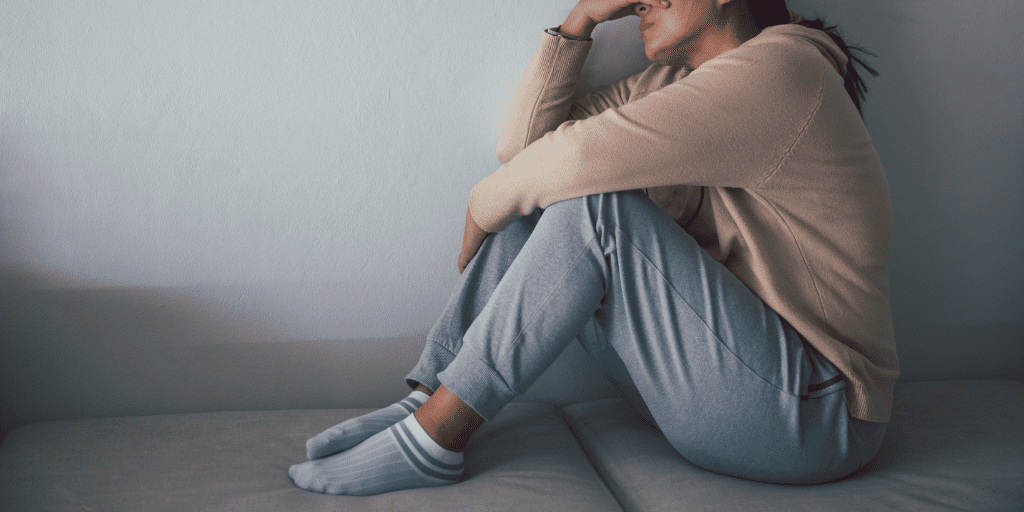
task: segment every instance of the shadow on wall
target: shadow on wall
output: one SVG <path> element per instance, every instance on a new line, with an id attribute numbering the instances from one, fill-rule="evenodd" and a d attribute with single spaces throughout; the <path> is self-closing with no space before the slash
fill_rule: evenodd
<path id="1" fill-rule="evenodd" d="M 872 62 L 882 71 L 865 106 L 866 120 L 888 175 L 895 211 L 895 242 L 891 269 L 893 310 L 903 381 L 961 378 L 1021 378 L 1024 349 L 1020 311 L 1021 276 L 1019 176 L 1019 124 L 998 125 L 994 120 L 1011 120 L 1019 103 L 1018 82 L 991 79 L 998 75 L 970 51 L 1008 56 L 1017 35 L 1002 22 L 980 43 L 965 29 L 950 34 L 932 29 L 963 20 L 922 0 L 847 6 L 793 0 L 791 7 L 809 16 L 816 9 L 847 30 L 852 40 L 880 53 Z M 346 407 L 378 407 L 405 394 L 402 376 L 417 360 L 425 333 L 377 339 L 318 339 L 276 325 L 254 313 L 211 300 L 201 289 L 52 284 L 36 275 L 0 265 L 0 428 L 47 419 L 223 410 Z M 50 226 L 48 206 L 64 196 L 35 194 L 16 197 L 0 196 L 0 261 L 30 262 L 45 250 L 32 246 L 31 226 Z M 620 44 L 635 31 L 635 19 L 615 25 L 596 43 L 584 73 L 586 82 L 603 83 L 641 68 L 642 46 Z M 572 356 L 561 360 L 528 394 L 531 399 L 550 392 L 585 399 L 608 388 L 590 389 L 594 382 L 572 378 L 593 371 L 574 343 Z M 18 168 L 23 176 L 38 179 L 35 169 L 15 158 L 24 143 L 0 138 L 0 173 Z M 970 73 L 948 72 L 943 59 L 948 54 L 969 65 Z M 38 235 L 63 248 L 75 248 L 55 232 Z M 80 235 L 86 238 L 97 223 L 85 223 Z M 986 8 L 1011 10 L 1007 0 Z M 934 40 L 956 36 L 957 46 Z M 608 61 L 636 67 L 611 68 Z M 27 216 L 28 224 L 19 224 L 18 214 Z M 132 263 L 149 264 L 137 254 Z M 983 89 L 984 94 L 958 94 Z M 990 216 L 1006 222 L 985 222 Z M 170 234 L 160 242 L 174 243 Z M 18 132 L 19 122 L 6 132 Z M 946 0 L 943 7 L 960 5 Z"/>
<path id="2" fill-rule="evenodd" d="M 982 75 L 996 76 L 993 69 L 982 70 L 974 77 L 935 74 L 929 60 L 941 46 L 924 45 L 922 34 L 956 16 L 939 12 L 938 5 L 918 0 L 906 2 L 867 1 L 855 6 L 827 6 L 793 0 L 786 2 L 806 15 L 823 15 L 829 23 L 838 23 L 853 44 L 861 44 L 878 55 L 868 59 L 882 74 L 867 81 L 871 89 L 865 105 L 865 119 L 885 168 L 893 199 L 894 239 L 890 269 L 891 301 L 902 382 L 964 378 L 1024 378 L 1024 343 L 1024 322 L 996 322 L 984 317 L 972 326 L 960 318 L 950 318 L 943 313 L 950 310 L 1003 310 L 994 318 L 1012 319 L 994 297 L 1013 297 L 1013 280 L 1020 281 L 1020 268 L 1000 276 L 1000 268 L 989 263 L 1011 257 L 1019 240 L 997 236 L 986 243 L 968 242 L 978 234 L 976 229 L 966 229 L 962 215 L 978 217 L 975 225 L 998 213 L 1008 220 L 1008 204 L 997 200 L 988 201 L 983 208 L 951 208 L 961 190 L 951 183 L 989 175 L 989 188 L 997 188 L 1002 175 L 1015 173 L 1013 160 L 1000 152 L 965 144 L 956 126 L 944 117 L 969 122 L 968 108 L 991 109 L 990 100 L 965 95 L 953 104 L 939 102 L 938 88 L 983 81 Z M 943 55 L 963 54 L 966 48 L 981 48 L 986 44 L 969 37 L 967 28 L 947 34 L 957 47 L 943 50 Z M 938 262 L 969 258 L 955 273 Z M 979 292 L 995 279 L 1000 283 L 993 296 Z M 1002 9 L 1010 14 L 1010 6 L 986 5 L 987 17 Z M 952 12 L 968 7 L 949 2 L 941 3 Z M 981 274 L 979 280 L 964 279 L 964 273 Z M 993 137 L 1000 137 L 1011 130 L 994 130 Z"/>
<path id="3" fill-rule="evenodd" d="M 412 368 L 423 342 L 423 335 L 369 340 L 290 340 L 277 337 L 273 328 L 253 321 L 254 328 L 221 315 L 181 290 L 152 288 L 73 289 L 38 286 L 29 276 L 4 273 L 0 293 L 0 406 L 4 430 L 23 423 L 50 419 L 251 409 L 283 409 L 379 406 L 382 401 L 400 398 L 408 391 L 396 368 Z"/>
<path id="4" fill-rule="evenodd" d="M 409 392 L 403 377 L 417 362 L 427 333 L 375 339 L 298 339 L 254 314 L 212 304 L 193 289 L 144 287 L 74 288 L 49 285 L 35 275 L 0 271 L 0 420 L 0 440 L 17 425 L 46 420 L 213 411 L 327 408 L 377 408 L 397 400 Z M 559 404 L 612 395 L 612 388 L 602 378 L 578 379 L 596 373 L 579 346 L 575 342 L 521 398 Z"/>

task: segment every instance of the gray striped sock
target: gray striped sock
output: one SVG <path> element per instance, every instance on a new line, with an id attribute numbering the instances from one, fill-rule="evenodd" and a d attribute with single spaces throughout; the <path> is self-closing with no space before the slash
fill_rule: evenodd
<path id="1" fill-rule="evenodd" d="M 289 474 L 296 486 L 312 492 L 336 495 L 372 495 L 406 489 L 432 487 L 450 484 L 460 481 L 464 473 L 464 458 L 462 453 L 449 451 L 437 444 L 418 423 L 414 415 L 409 414 L 404 420 L 373 436 L 350 450 L 328 457 L 291 466 Z"/>
<path id="2" fill-rule="evenodd" d="M 409 416 L 430 397 L 421 391 L 413 391 L 409 396 L 398 402 L 382 409 L 342 422 L 309 439 L 306 444 L 308 460 L 314 460 L 346 450 L 358 444 Z"/>

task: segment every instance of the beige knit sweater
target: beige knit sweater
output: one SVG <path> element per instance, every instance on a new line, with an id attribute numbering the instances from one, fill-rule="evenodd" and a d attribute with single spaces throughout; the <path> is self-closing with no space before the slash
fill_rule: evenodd
<path id="1" fill-rule="evenodd" d="M 541 45 L 524 72 L 498 146 L 498 158 L 505 164 L 473 189 L 469 201 L 472 218 L 486 231 L 498 232 L 520 216 L 565 199 L 606 192 L 644 188 L 655 204 L 677 218 L 688 219 L 696 208 L 699 186 L 707 187 L 706 202 L 688 230 L 707 252 L 728 268 L 843 372 L 848 381 L 846 392 L 851 416 L 870 421 L 889 421 L 893 385 L 899 373 L 891 319 L 887 270 L 892 232 L 890 197 L 884 173 L 868 132 L 842 83 L 848 59 L 825 33 L 794 24 L 769 27 L 739 47 L 722 54 L 693 70 L 657 64 L 573 103 L 572 98 L 592 41 L 573 41 L 544 33 Z"/>

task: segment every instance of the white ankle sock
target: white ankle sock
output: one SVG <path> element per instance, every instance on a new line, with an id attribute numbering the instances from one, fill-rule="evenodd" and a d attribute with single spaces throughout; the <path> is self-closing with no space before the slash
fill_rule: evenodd
<path id="1" fill-rule="evenodd" d="M 405 489 L 431 487 L 445 485 L 460 481 L 464 474 L 464 457 L 462 453 L 449 451 L 436 443 L 419 424 L 414 415 L 410 414 L 405 419 L 374 435 L 362 443 L 342 453 L 292 466 L 288 471 L 296 486 L 314 492 L 337 495 L 372 495 Z"/>
<path id="2" fill-rule="evenodd" d="M 308 460 L 313 460 L 343 451 L 357 445 L 375 434 L 384 430 L 410 415 L 428 399 L 429 395 L 420 391 L 413 391 L 409 396 L 398 402 L 382 409 L 342 422 L 309 439 L 306 444 Z"/>

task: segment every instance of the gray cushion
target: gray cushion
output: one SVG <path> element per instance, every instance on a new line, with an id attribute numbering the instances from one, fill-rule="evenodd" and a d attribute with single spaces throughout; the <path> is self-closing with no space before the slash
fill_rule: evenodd
<path id="1" fill-rule="evenodd" d="M 335 497 L 310 493 L 294 487 L 286 472 L 290 465 L 305 460 L 305 439 L 334 424 L 369 410 L 311 410 L 208 413 L 49 422 L 24 426 L 12 432 L 0 448 L 0 509 L 14 511 L 46 510 L 165 511 L 236 510 L 255 511 L 356 510 L 361 511 L 450 510 L 568 510 L 621 511 L 553 406 L 533 403 L 514 403 L 476 433 L 467 448 L 467 480 L 449 487 L 397 492 L 373 497 Z"/>
<path id="2" fill-rule="evenodd" d="M 689 463 L 671 448 L 664 436 L 638 416 L 622 399 L 611 399 L 567 406 L 563 411 L 568 423 L 625 511 L 647 511 L 866 510 L 1022 510 L 1024 506 L 1024 383 L 1017 381 L 954 381 L 897 384 L 892 420 L 883 446 L 869 465 L 845 480 L 816 486 L 786 486 L 753 482 L 708 472 Z"/>

